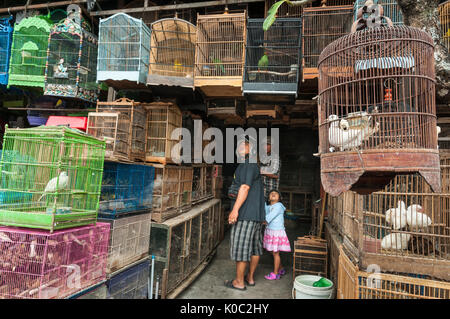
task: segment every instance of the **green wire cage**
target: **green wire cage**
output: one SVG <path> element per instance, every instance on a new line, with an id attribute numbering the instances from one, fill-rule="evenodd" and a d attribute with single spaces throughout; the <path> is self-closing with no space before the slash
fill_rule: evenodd
<path id="1" fill-rule="evenodd" d="M 19 129 L 6 128 L 4 138 L 0 164 L 0 224 L 12 226 L 45 229 L 50 231 L 91 224 L 96 222 L 99 204 L 106 142 L 87 135 L 83 132 L 65 127 L 40 126 L 35 128 Z"/>

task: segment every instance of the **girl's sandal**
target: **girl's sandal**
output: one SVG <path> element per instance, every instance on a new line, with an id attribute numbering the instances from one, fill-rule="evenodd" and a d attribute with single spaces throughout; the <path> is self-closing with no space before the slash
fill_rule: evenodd
<path id="1" fill-rule="evenodd" d="M 286 270 L 283 268 L 278 271 L 278 275 L 282 276 L 286 274 Z"/>
<path id="2" fill-rule="evenodd" d="M 266 278 L 264 279 L 271 280 L 278 280 L 280 279 L 280 275 L 278 274 L 276 274 L 272 272 L 270 274 L 263 276 Z"/>

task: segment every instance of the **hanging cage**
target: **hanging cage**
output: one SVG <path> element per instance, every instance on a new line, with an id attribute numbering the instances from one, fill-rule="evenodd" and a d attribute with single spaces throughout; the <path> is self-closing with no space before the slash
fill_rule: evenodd
<path id="1" fill-rule="evenodd" d="M 398 173 L 419 172 L 431 186 L 434 191 L 440 191 L 439 152 L 437 148 L 437 129 L 436 125 L 434 53 L 433 41 L 427 33 L 411 27 L 401 26 L 370 28 L 352 33 L 333 42 L 324 49 L 319 60 L 320 79 L 319 84 L 319 151 L 321 159 L 321 179 L 324 190 L 334 196 L 352 188 L 360 193 L 371 192 L 384 186 Z M 353 31 L 359 22 L 355 21 Z"/>
<path id="2" fill-rule="evenodd" d="M 286 3 L 286 4 L 281 5 L 278 9 L 277 14 L 277 19 L 282 18 L 300 18 L 302 15 L 304 6 L 305 7 L 311 7 L 313 3 L 309 3 L 303 6 L 291 6 Z M 264 16 L 267 17 L 269 9 L 277 2 L 279 1 L 276 0 L 266 0 L 265 3 L 265 12 Z"/>
<path id="3" fill-rule="evenodd" d="M 403 13 L 398 5 L 396 0 L 374 0 L 373 2 L 375 5 L 373 10 L 377 10 L 377 4 L 382 6 L 383 11 L 383 15 L 387 17 L 392 21 L 393 25 L 403 25 Z M 356 0 L 354 4 L 354 18 L 355 22 L 358 18 L 358 10 L 365 6 L 366 0 Z M 370 17 L 371 13 L 367 13 L 363 15 L 366 19 Z M 382 19 L 381 23 L 386 23 L 386 21 Z M 376 20 L 371 22 L 376 24 Z"/>
<path id="4" fill-rule="evenodd" d="M 439 13 L 440 23 L 441 36 L 443 40 L 443 43 L 450 52 L 450 1 L 447 1 L 439 5 L 438 9 Z"/>
<path id="5" fill-rule="evenodd" d="M 103 81 L 111 86 L 119 89 L 130 86 L 133 84 L 145 84 L 149 65 L 150 47 L 150 36 L 151 32 L 141 19 L 134 18 L 124 13 L 118 13 L 105 19 L 100 19 L 99 28 L 98 62 L 97 67 L 97 81 Z"/>
<path id="6" fill-rule="evenodd" d="M 195 87 L 201 89 L 206 96 L 211 97 L 233 97 L 242 96 L 242 80 L 245 57 L 246 25 L 246 11 L 242 13 L 229 13 L 210 15 L 198 15 L 197 22 L 197 38 L 195 56 L 194 81 Z"/>
<path id="7" fill-rule="evenodd" d="M 248 19 L 247 25 L 246 61 L 244 71 L 243 94 L 260 94 L 291 95 L 295 97 L 297 93 L 299 74 L 301 30 L 301 19 L 289 18 L 278 18 L 273 24 L 268 31 L 264 32 L 262 26 L 265 19 Z"/>
<path id="8" fill-rule="evenodd" d="M 150 62 L 147 80 L 147 85 L 160 85 L 177 86 L 190 88 L 194 89 L 194 78 L 193 80 L 195 54 L 196 28 L 194 25 L 187 21 L 176 18 L 167 18 L 155 22 L 151 24 Z"/>
<path id="9" fill-rule="evenodd" d="M 247 103 L 245 99 L 213 99 L 209 100 L 206 100 L 208 118 L 210 116 L 223 120 L 229 124 L 234 123 L 241 124 L 244 122 L 244 118 L 246 114 L 246 105 Z"/>
<path id="10" fill-rule="evenodd" d="M 87 23 L 82 19 L 80 6 L 75 5 L 71 5 L 67 8 L 68 16 L 63 21 L 53 27 L 50 33 L 48 44 L 48 49 L 47 64 L 45 74 L 45 87 L 44 94 L 54 96 L 68 97 L 81 99 L 90 102 L 96 102 L 99 92 L 99 88 L 96 82 L 97 65 L 97 51 L 98 41 L 96 36 L 89 32 Z"/>
<path id="11" fill-rule="evenodd" d="M 8 76 L 9 64 L 11 53 L 12 36 L 13 32 L 13 28 L 10 23 L 11 23 L 12 17 L 7 18 L 1 18 L 0 21 L 0 84 L 4 85 L 8 85 Z"/>
<path id="12" fill-rule="evenodd" d="M 319 56 L 324 48 L 333 41 L 350 32 L 352 22 L 353 6 L 318 7 L 304 8 L 302 19 L 303 26 L 302 27 L 302 80 L 314 79 L 318 77 L 318 64 Z"/>
<path id="13" fill-rule="evenodd" d="M 22 86 L 39 87 L 43 89 L 45 85 L 45 73 L 47 57 L 48 42 L 49 36 L 53 23 L 47 16 L 35 16 L 26 18 L 15 24 L 14 28 L 11 51 L 8 86 Z"/>

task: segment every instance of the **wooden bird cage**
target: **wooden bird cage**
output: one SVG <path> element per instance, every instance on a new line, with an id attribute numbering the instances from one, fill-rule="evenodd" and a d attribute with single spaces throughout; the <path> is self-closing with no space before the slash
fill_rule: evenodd
<path id="1" fill-rule="evenodd" d="M 155 102 L 144 105 L 147 112 L 147 130 L 145 158 L 146 162 L 155 162 L 163 164 L 170 163 L 178 163 L 180 152 L 176 150 L 172 151 L 173 147 L 180 142 L 180 137 L 176 138 L 172 137 L 172 132 L 176 129 L 182 127 L 182 114 L 179 108 L 174 104 L 170 102 Z M 175 154 L 176 158 L 171 158 Z"/>
<path id="2" fill-rule="evenodd" d="M 294 244 L 294 256 L 293 275 L 294 281 L 298 275 L 315 275 L 327 277 L 327 242 L 321 238 L 309 236 L 298 237 Z"/>
<path id="3" fill-rule="evenodd" d="M 437 148 L 437 133 L 435 109 L 435 79 L 433 39 L 427 33 L 411 27 L 403 26 L 370 28 L 352 33 L 333 42 L 323 50 L 319 60 L 320 79 L 319 84 L 319 150 L 321 161 L 321 181 L 326 192 L 335 196 L 346 190 L 352 189 L 362 194 L 381 189 L 397 174 L 419 172 L 436 192 L 440 190 L 439 152 Z"/>
<path id="4" fill-rule="evenodd" d="M 80 7 L 76 5 L 70 5 L 67 9 L 68 14 L 67 18 L 52 27 L 48 41 L 47 60 L 47 64 L 45 70 L 45 84 L 44 95 L 76 98 L 91 102 L 96 102 L 99 92 L 99 88 L 96 82 L 97 76 L 97 54 L 98 42 L 97 37 L 86 29 L 87 25 L 83 24 Z"/>
<path id="5" fill-rule="evenodd" d="M 324 48 L 333 41 L 350 32 L 352 22 L 353 6 L 337 6 L 335 7 L 318 7 L 304 8 L 302 20 L 303 20 L 302 31 L 302 66 L 303 80 L 318 78 L 319 74 L 318 69 L 319 56 Z"/>
<path id="6" fill-rule="evenodd" d="M 195 204 L 211 199 L 213 196 L 213 174 L 214 166 L 210 164 L 194 164 L 193 167 L 192 197 L 192 203 Z"/>
<path id="7" fill-rule="evenodd" d="M 220 205 L 220 201 L 216 199 L 212 199 L 195 207 L 187 213 L 171 219 L 163 223 L 152 223 L 152 227 L 150 235 L 150 250 L 149 254 L 155 256 L 155 276 L 159 276 L 161 283 L 159 286 L 159 295 L 164 299 L 178 287 L 190 274 L 196 270 L 221 241 L 219 235 L 223 226 Z"/>
<path id="8" fill-rule="evenodd" d="M 45 85 L 45 71 L 46 67 L 48 43 L 49 36 L 53 23 L 47 16 L 35 16 L 26 18 L 15 24 L 14 28 L 11 52 L 9 73 L 8 86 L 22 86 L 39 87 L 43 89 Z"/>
<path id="9" fill-rule="evenodd" d="M 246 26 L 246 11 L 242 13 L 229 13 L 210 15 L 198 15 L 197 20 L 197 38 L 195 55 L 194 83 L 195 87 L 201 89 L 204 94 L 209 97 L 235 97 L 242 96 L 242 81 L 245 58 Z"/>
<path id="10" fill-rule="evenodd" d="M 448 299 L 450 298 L 450 282 L 436 280 L 426 277 L 414 275 L 400 274 L 395 274 L 383 272 L 373 272 L 378 270 L 375 268 L 365 271 L 359 269 L 358 265 L 352 261 L 341 247 L 339 255 L 339 269 L 337 287 L 337 298 L 340 299 Z"/>
<path id="11" fill-rule="evenodd" d="M 152 164 L 155 168 L 155 178 L 153 186 L 152 219 L 157 222 L 163 222 L 168 219 L 176 216 L 190 209 L 192 204 L 193 167 L 166 165 L 156 164 Z"/>
<path id="12" fill-rule="evenodd" d="M 8 82 L 8 77 L 9 65 L 11 54 L 11 49 L 13 29 L 11 25 L 12 16 L 8 18 L 1 18 L 0 21 L 0 84 L 7 86 Z"/>
<path id="13" fill-rule="evenodd" d="M 286 207 L 286 214 L 299 218 L 309 220 L 312 218 L 313 193 L 310 191 L 305 191 L 292 189 L 288 189 L 281 187 L 280 189 L 282 197 L 283 202 Z"/>
<path id="14" fill-rule="evenodd" d="M 134 18 L 124 13 L 118 13 L 105 19 L 100 19 L 99 27 L 98 62 L 97 81 L 104 81 L 109 85 L 118 89 L 125 88 L 133 84 L 136 86 L 146 83 L 150 56 L 150 36 L 151 32 L 141 19 Z"/>
<path id="15" fill-rule="evenodd" d="M 247 26 L 246 61 L 244 70 L 243 91 L 244 94 L 285 95 L 297 96 L 299 73 L 301 34 L 301 19 L 289 18 L 278 18 L 268 31 L 263 32 L 263 25 L 264 19 L 248 19 Z"/>
<path id="16" fill-rule="evenodd" d="M 158 85 L 177 86 L 190 88 L 194 88 L 194 66 L 196 33 L 196 27 L 192 24 L 186 21 L 176 18 L 167 18 L 155 22 L 151 24 L 150 61 L 147 82 L 148 85 Z"/>
<path id="17" fill-rule="evenodd" d="M 398 5 L 396 0 L 376 0 L 372 2 L 375 4 L 381 5 L 383 9 L 383 15 L 387 17 L 392 21 L 393 25 L 403 25 L 403 13 Z M 367 0 L 356 0 L 354 4 L 354 21 L 358 20 L 357 19 L 358 10 L 364 6 Z M 364 14 L 363 17 L 365 18 L 369 18 L 369 14 Z M 382 23 L 386 23 L 386 20 L 383 20 Z"/>
<path id="18" fill-rule="evenodd" d="M 232 123 L 241 124 L 244 122 L 244 118 L 246 113 L 246 100 L 242 99 L 214 99 L 206 101 L 207 109 L 207 115 L 213 117 L 223 120 L 228 124 L 234 124 Z"/>
<path id="19" fill-rule="evenodd" d="M 100 138 L 105 138 L 107 144 L 105 158 L 116 161 L 144 161 L 145 157 L 146 119 L 146 112 L 143 104 L 124 98 L 111 102 L 97 102 L 97 112 L 89 112 L 87 133 Z"/>
<path id="20" fill-rule="evenodd" d="M 448 48 L 446 49 L 450 51 L 450 1 L 447 1 L 441 4 L 440 4 L 438 8 L 439 12 L 440 24 L 441 35 L 443 42 L 443 44 Z"/>

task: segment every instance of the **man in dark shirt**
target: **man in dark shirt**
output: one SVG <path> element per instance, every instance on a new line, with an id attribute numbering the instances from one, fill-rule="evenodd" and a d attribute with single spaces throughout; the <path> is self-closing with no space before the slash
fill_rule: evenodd
<path id="1" fill-rule="evenodd" d="M 250 287 L 255 285 L 253 276 L 259 261 L 260 256 L 263 252 L 262 241 L 262 223 L 265 219 L 264 194 L 262 180 L 257 163 L 251 163 L 249 159 L 249 154 L 253 152 L 256 154 L 256 143 L 251 143 L 250 139 L 245 139 L 241 138 L 238 143 L 238 152 L 241 157 L 246 158 L 244 162 L 238 165 L 234 177 L 234 182 L 240 187 L 231 212 L 228 219 L 229 223 L 233 225 L 231 229 L 230 246 L 230 251 L 231 259 L 236 262 L 236 278 L 225 282 L 226 287 L 242 290 L 246 290 L 245 281 Z M 247 264 L 249 264 L 249 271 L 245 279 L 244 277 Z"/>

